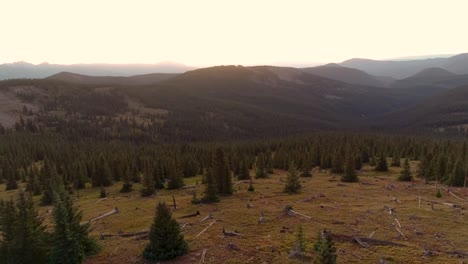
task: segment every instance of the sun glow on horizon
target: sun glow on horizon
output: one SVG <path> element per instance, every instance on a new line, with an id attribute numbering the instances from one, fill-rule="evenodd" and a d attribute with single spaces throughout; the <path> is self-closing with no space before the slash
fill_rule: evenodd
<path id="1" fill-rule="evenodd" d="M 381 59 L 413 55 L 442 54 L 454 54 L 468 51 L 468 37 L 465 33 L 467 1 L 460 0 L 446 1 L 381 1 L 369 0 L 347 1 L 253 1 L 152 1 L 148 0 L 134 1 L 87 0 L 79 1 L 47 0 L 39 1 L 18 0 L 14 1 L 0 1 L 0 12 L 1 37 L 0 46 L 0 63 L 19 61 L 38 63 L 44 62 L 69 64 L 76 63 L 155 63 L 163 61 L 172 61 L 198 67 L 225 64 L 253 65 L 258 64 L 281 64 L 285 65 L 339 62 L 354 57 Z"/>

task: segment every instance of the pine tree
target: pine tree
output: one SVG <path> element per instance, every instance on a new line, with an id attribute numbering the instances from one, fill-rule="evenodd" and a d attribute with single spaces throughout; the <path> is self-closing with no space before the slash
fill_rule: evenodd
<path id="1" fill-rule="evenodd" d="M 298 228 L 296 235 L 296 250 L 301 253 L 303 254 L 305 253 L 307 248 L 307 244 L 304 235 L 302 226 L 301 224 Z"/>
<path id="2" fill-rule="evenodd" d="M 98 197 L 102 198 L 106 198 L 107 197 L 107 193 L 105 189 L 103 189 L 105 188 L 101 186 L 100 192 L 100 196 Z"/>
<path id="3" fill-rule="evenodd" d="M 391 165 L 392 166 L 396 167 L 400 167 L 401 163 L 400 162 L 400 156 L 399 156 L 397 151 L 396 150 L 392 158 Z"/>
<path id="4" fill-rule="evenodd" d="M 337 173 L 339 174 L 344 172 L 343 159 L 343 158 L 340 152 L 334 154 L 332 161 L 332 165 L 331 172 L 333 173 Z"/>
<path id="5" fill-rule="evenodd" d="M 358 178 L 354 167 L 355 163 L 352 157 L 348 155 L 346 161 L 344 173 L 341 178 L 341 181 L 344 182 L 357 182 L 358 180 Z"/>
<path id="6" fill-rule="evenodd" d="M 311 168 L 310 164 L 311 163 L 307 162 L 303 169 L 303 172 L 301 173 L 301 177 L 312 177 Z"/>
<path id="7" fill-rule="evenodd" d="M 101 186 L 105 186 L 106 187 L 111 185 L 112 183 L 112 173 L 108 163 L 104 156 L 104 155 L 101 154 L 99 158 L 98 164 L 96 164 L 96 173 L 93 178 L 92 181 L 92 185 L 95 187 Z"/>
<path id="8" fill-rule="evenodd" d="M 14 234 L 4 234 L 2 228 L 0 228 L 2 235 L 5 239 L 1 246 L 0 257 L 6 263 L 16 263 L 20 264 L 37 263 L 47 263 L 48 245 L 48 236 L 42 223 L 38 216 L 38 212 L 35 210 L 33 201 L 31 196 L 26 196 L 25 192 L 20 192 L 19 197 L 16 203 L 16 208 L 12 207 L 14 203 L 10 203 L 8 212 L 0 212 L 4 216 L 9 215 L 5 220 L 2 216 L 2 221 L 13 221 L 10 223 L 0 223 L 0 226 L 5 226 Z M 6 255 L 3 257 L 4 250 L 6 250 Z"/>
<path id="9" fill-rule="evenodd" d="M 403 165 L 403 170 L 402 170 L 398 179 L 401 181 L 411 181 L 412 179 L 411 171 L 410 170 L 410 166 L 408 158 L 405 158 L 404 167 Z"/>
<path id="10" fill-rule="evenodd" d="M 143 189 L 140 190 L 141 196 L 144 197 L 150 196 L 155 194 L 155 185 L 153 177 L 153 175 L 147 174 L 146 173 L 143 177 Z"/>
<path id="11" fill-rule="evenodd" d="M 381 156 L 378 159 L 374 169 L 375 171 L 379 171 L 383 172 L 384 171 L 388 171 L 388 167 L 387 163 L 386 158 L 382 152 Z"/>
<path id="12" fill-rule="evenodd" d="M 219 200 L 218 196 L 217 195 L 217 186 L 215 182 L 214 178 L 212 174 L 211 169 L 207 169 L 205 177 L 206 179 L 206 186 L 202 200 L 203 202 L 208 203 L 218 202 Z"/>
<path id="13" fill-rule="evenodd" d="M 15 170 L 14 170 L 9 162 L 5 162 L 5 166 L 4 164 L 3 169 L 2 175 L 3 173 L 3 178 L 5 178 L 7 182 L 6 183 L 6 188 L 7 192 L 9 190 L 17 189 L 18 187 L 16 179 Z"/>
<path id="14" fill-rule="evenodd" d="M 150 232 L 149 237 L 150 242 L 143 251 L 143 255 L 145 259 L 153 261 L 160 261 L 172 259 L 185 254 L 188 252 L 188 244 L 185 240 L 183 235 L 180 230 L 180 225 L 176 220 L 172 218 L 172 214 L 169 208 L 163 203 L 158 203 L 157 210 Z"/>
<path id="15" fill-rule="evenodd" d="M 241 161 L 240 166 L 239 164 L 239 169 L 238 180 L 246 180 L 250 179 L 250 175 L 249 170 L 245 162 L 246 161 Z"/>
<path id="16" fill-rule="evenodd" d="M 458 186 L 460 187 L 464 185 L 465 172 L 463 166 L 463 164 L 461 160 L 457 160 L 454 165 L 451 173 L 447 182 L 448 185 L 453 186 Z"/>
<path id="17" fill-rule="evenodd" d="M 212 161 L 212 172 L 218 187 L 218 192 L 223 195 L 230 195 L 233 193 L 232 186 L 232 178 L 224 156 L 224 154 L 221 148 L 218 148 Z"/>
<path id="18" fill-rule="evenodd" d="M 248 189 L 248 191 L 252 192 L 256 190 L 255 189 L 253 185 L 253 181 L 251 176 L 250 178 L 250 181 Z"/>
<path id="19" fill-rule="evenodd" d="M 300 183 L 299 175 L 294 164 L 292 162 L 289 166 L 289 169 L 287 177 L 287 181 L 285 186 L 283 192 L 291 194 L 298 193 L 301 187 L 302 187 Z"/>
<path id="20" fill-rule="evenodd" d="M 132 191 L 132 187 L 133 187 L 132 183 L 130 181 L 129 172 L 130 174 L 128 167 L 122 176 L 122 178 L 123 182 L 122 187 L 120 191 L 122 193 L 127 193 Z"/>
<path id="21" fill-rule="evenodd" d="M 314 264 L 336 264 L 337 260 L 336 249 L 330 235 L 329 231 L 323 229 L 322 233 L 318 233 L 318 240 L 314 245 L 314 250 L 317 254 L 314 260 Z"/>
<path id="22" fill-rule="evenodd" d="M 73 264 L 78 264 L 83 262 L 85 256 L 95 253 L 98 249 L 97 245 L 93 239 L 89 237 L 90 227 L 90 223 L 81 224 L 82 212 L 73 206 L 72 200 L 69 194 L 62 189 L 55 193 L 54 202 L 55 206 L 54 211 L 54 221 L 55 225 L 52 240 L 52 248 L 50 256 L 49 263 L 56 264 L 68 263 Z"/>
<path id="23" fill-rule="evenodd" d="M 171 170 L 169 177 L 168 188 L 170 190 L 182 188 L 184 185 L 183 178 L 183 174 L 179 167 L 173 164 Z"/>

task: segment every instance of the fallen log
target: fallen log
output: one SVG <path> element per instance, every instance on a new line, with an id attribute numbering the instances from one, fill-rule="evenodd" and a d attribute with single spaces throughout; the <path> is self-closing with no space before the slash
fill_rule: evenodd
<path id="1" fill-rule="evenodd" d="M 449 195 L 450 194 L 456 198 L 463 201 L 468 202 L 468 200 L 462 198 L 454 194 L 453 192 L 449 191 Z"/>
<path id="2" fill-rule="evenodd" d="M 312 217 L 308 216 L 298 212 L 291 209 L 292 210 L 289 210 L 292 214 L 301 216 L 308 219 L 312 219 Z"/>
<path id="3" fill-rule="evenodd" d="M 375 239 L 363 237 L 358 237 L 360 241 L 365 243 L 369 245 L 389 246 L 406 247 L 406 245 L 389 241 Z M 352 236 L 337 234 L 331 233 L 331 238 L 335 241 L 341 242 L 358 243 L 356 240 L 356 236 Z"/>
<path id="4" fill-rule="evenodd" d="M 103 240 L 107 237 L 132 237 L 144 235 L 148 235 L 149 234 L 149 230 L 145 230 L 143 231 L 136 232 L 124 233 L 112 234 L 100 233 L 100 239 Z"/>
<path id="5" fill-rule="evenodd" d="M 209 214 L 204 218 L 201 220 L 200 219 L 200 223 L 205 221 L 209 219 L 212 219 L 213 218 L 211 213 Z"/>
<path id="6" fill-rule="evenodd" d="M 105 214 L 98 217 L 94 218 L 88 221 L 90 222 L 90 223 L 109 216 L 115 214 L 119 212 L 119 210 L 116 206 L 113 210 Z"/>
<path id="7" fill-rule="evenodd" d="M 242 236 L 242 234 L 232 231 L 226 231 L 225 227 L 223 225 L 222 235 L 225 236 Z"/>
<path id="8" fill-rule="evenodd" d="M 195 213 L 179 217 L 180 218 L 187 218 L 196 217 L 200 215 L 200 213 L 201 212 L 197 211 Z"/>
<path id="9" fill-rule="evenodd" d="M 258 219 L 258 224 L 259 224 L 266 221 L 265 217 L 263 212 L 261 212 L 261 216 L 259 220 Z"/>
<path id="10" fill-rule="evenodd" d="M 325 197 L 325 195 L 321 193 L 319 194 L 305 198 L 301 200 L 297 201 L 297 203 L 304 202 L 308 202 L 320 197 Z"/>
<path id="11" fill-rule="evenodd" d="M 201 264 L 205 262 L 205 257 L 207 249 L 204 249 L 201 255 L 201 260 L 200 258 L 199 264 Z"/>
<path id="12" fill-rule="evenodd" d="M 459 258 L 464 258 L 468 257 L 468 252 L 458 251 L 460 250 L 456 250 L 454 251 L 447 251 L 446 254 L 453 255 L 454 255 Z"/>
<path id="13" fill-rule="evenodd" d="M 102 198 L 92 204 L 94 204 L 100 202 L 109 198 L 107 197 L 103 198 Z"/>
<path id="14" fill-rule="evenodd" d="M 198 186 L 196 185 L 186 185 L 188 186 L 184 186 L 180 189 L 190 189 L 195 188 Z"/>
<path id="15" fill-rule="evenodd" d="M 357 243 L 366 248 L 370 247 L 369 246 L 368 244 L 364 242 L 358 237 L 354 237 L 354 239 Z"/>
<path id="16" fill-rule="evenodd" d="M 212 226 L 217 220 L 215 220 L 212 222 L 196 236 L 197 238 Z"/>

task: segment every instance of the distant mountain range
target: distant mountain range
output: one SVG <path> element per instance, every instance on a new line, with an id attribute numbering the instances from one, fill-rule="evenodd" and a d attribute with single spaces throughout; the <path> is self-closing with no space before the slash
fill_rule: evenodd
<path id="1" fill-rule="evenodd" d="M 358 69 L 373 75 L 391 77 L 397 79 L 402 79 L 407 78 L 427 68 L 440 68 L 456 74 L 468 74 L 468 53 L 464 53 L 447 58 L 438 58 L 417 60 L 399 61 L 383 61 L 357 58 L 348 60 L 340 63 L 341 66 Z"/>
<path id="2" fill-rule="evenodd" d="M 62 72 L 72 72 L 78 74 L 97 76 L 129 76 L 156 73 L 182 73 L 186 71 L 195 69 L 196 68 L 181 64 L 169 62 L 165 62 L 156 64 L 77 64 L 65 65 L 44 63 L 36 65 L 25 62 L 15 62 L 15 63 L 0 64 L 0 80 L 8 79 L 31 78 L 43 78 Z"/>
<path id="3" fill-rule="evenodd" d="M 408 131 L 427 130 L 432 131 L 459 126 L 468 126 L 468 74 L 462 74 L 467 53 L 449 58 L 406 62 L 387 62 L 397 63 L 405 70 L 415 72 L 407 77 L 398 79 L 369 73 L 361 69 L 347 67 L 342 64 L 328 64 L 322 66 L 303 68 L 265 66 L 219 66 L 190 70 L 183 73 L 155 73 L 126 76 L 95 76 L 70 72 L 60 72 L 42 79 L 10 80 L 0 81 L 0 121 L 4 126 L 11 127 L 19 120 L 25 106 L 33 111 L 27 113 L 29 120 L 33 117 L 45 127 L 57 128 L 58 121 L 62 130 L 71 124 L 93 123 L 96 119 L 105 116 L 119 119 L 130 116 L 137 118 L 127 126 L 138 126 L 138 120 L 160 125 L 154 128 L 160 138 L 192 140 L 230 139 L 279 136 L 318 130 L 383 131 Z M 97 122 L 94 128 L 107 123 Z M 127 69 L 121 65 L 116 69 Z"/>

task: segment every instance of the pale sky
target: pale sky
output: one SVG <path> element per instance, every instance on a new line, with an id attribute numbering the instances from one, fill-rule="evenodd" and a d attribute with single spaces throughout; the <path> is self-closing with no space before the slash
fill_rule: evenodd
<path id="1" fill-rule="evenodd" d="M 0 0 L 0 63 L 19 61 L 38 63 L 44 62 L 69 64 L 74 63 L 156 63 L 162 61 L 172 61 L 194 66 L 204 66 L 225 64 L 305 64 L 319 62 L 339 62 L 354 57 L 379 59 L 414 55 L 468 53 L 467 15 L 468 9 L 468 0 L 311 0 L 307 1 L 291 0 L 234 0 L 230 1 L 216 0 L 188 0 L 184 1 L 166 0 Z"/>

